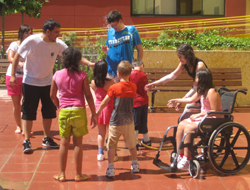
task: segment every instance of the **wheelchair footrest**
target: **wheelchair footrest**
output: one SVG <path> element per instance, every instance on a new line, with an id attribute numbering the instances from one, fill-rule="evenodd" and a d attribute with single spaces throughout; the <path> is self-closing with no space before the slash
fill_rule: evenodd
<path id="1" fill-rule="evenodd" d="M 177 169 L 178 168 L 174 168 L 167 164 L 162 162 L 160 159 L 156 159 L 156 157 L 153 161 L 153 164 L 160 168 L 171 172 L 175 172 Z"/>

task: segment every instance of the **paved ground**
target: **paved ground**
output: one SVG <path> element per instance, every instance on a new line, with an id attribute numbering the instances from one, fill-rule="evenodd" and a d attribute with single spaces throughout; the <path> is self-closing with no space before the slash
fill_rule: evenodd
<path id="1" fill-rule="evenodd" d="M 111 189 L 127 190 L 130 188 L 141 190 L 174 189 L 186 190 L 207 189 L 230 189 L 234 190 L 236 189 L 243 190 L 250 189 L 250 167 L 249 163 L 243 170 L 234 175 L 228 176 L 218 176 L 212 168 L 208 166 L 206 171 L 202 173 L 200 179 L 195 179 L 191 178 L 187 170 L 171 173 L 157 167 L 152 163 L 157 151 L 143 148 L 138 151 L 138 156 L 141 172 L 137 174 L 131 174 L 130 169 L 131 160 L 128 149 L 126 149 L 123 141 L 121 139 L 118 145 L 118 151 L 119 159 L 115 164 L 116 175 L 113 179 L 109 179 L 104 176 L 105 171 L 108 165 L 107 160 L 100 162 L 96 161 L 97 149 L 97 143 L 96 139 L 97 133 L 97 128 L 93 129 L 89 129 L 89 134 L 84 137 L 83 144 L 84 149 L 83 156 L 83 173 L 91 175 L 91 179 L 87 181 L 78 183 L 74 181 L 75 172 L 73 160 L 73 146 L 70 147 L 68 158 L 66 175 L 67 181 L 62 183 L 58 182 L 53 179 L 53 175 L 58 173 L 59 169 L 58 158 L 58 150 L 44 150 L 42 147 L 42 140 L 43 136 L 40 111 L 38 111 L 38 117 L 33 126 L 34 135 L 31 139 L 32 147 L 34 150 L 33 154 L 27 155 L 23 155 L 22 148 L 23 136 L 13 133 L 16 127 L 12 113 L 12 103 L 5 90 L 0 90 L 0 137 L 1 141 L 0 146 L 0 189 L 32 189 L 65 189 L 69 190 L 78 189 L 102 189 L 113 190 Z M 158 146 L 164 133 L 168 126 L 176 124 L 179 113 L 150 113 L 148 119 L 149 134 L 153 142 L 153 146 Z M 250 129 L 249 121 L 250 113 L 235 113 L 235 121 L 241 123 L 248 129 Z M 51 135 L 58 144 L 60 139 L 57 120 L 55 119 L 52 124 Z M 170 151 L 162 151 L 161 157 L 165 162 L 169 162 L 169 157 Z M 106 151 L 104 156 L 107 158 Z"/>

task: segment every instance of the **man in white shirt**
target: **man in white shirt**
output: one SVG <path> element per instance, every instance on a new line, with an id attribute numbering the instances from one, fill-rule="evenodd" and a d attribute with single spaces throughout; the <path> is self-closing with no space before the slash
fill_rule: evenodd
<path id="1" fill-rule="evenodd" d="M 16 78 L 15 74 L 20 57 L 25 58 L 24 70 L 23 83 L 22 88 L 23 92 L 22 111 L 22 116 L 25 139 L 23 145 L 23 153 L 31 153 L 32 151 L 30 140 L 30 133 L 32 128 L 33 120 L 36 120 L 36 114 L 40 98 L 41 99 L 42 107 L 41 111 L 43 116 L 44 138 L 42 144 L 43 146 L 53 148 L 59 148 L 58 144 L 54 142 L 52 138 L 50 138 L 50 130 L 53 117 L 56 118 L 56 108 L 50 98 L 50 88 L 53 74 L 53 70 L 57 55 L 61 56 L 63 51 L 68 47 L 62 40 L 58 39 L 60 32 L 60 23 L 52 19 L 48 19 L 43 26 L 43 33 L 30 36 L 24 40 L 15 56 L 13 61 L 12 72 L 10 82 L 13 86 L 16 82 Z M 82 58 L 81 63 L 83 65 L 94 67 L 94 63 Z"/>

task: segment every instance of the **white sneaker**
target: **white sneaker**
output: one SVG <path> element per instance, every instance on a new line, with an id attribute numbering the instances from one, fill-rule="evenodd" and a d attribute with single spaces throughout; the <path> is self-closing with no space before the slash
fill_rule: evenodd
<path id="1" fill-rule="evenodd" d="M 115 175 L 115 169 L 113 168 L 107 168 L 105 176 L 110 177 L 114 177 Z"/>
<path id="2" fill-rule="evenodd" d="M 177 163 L 179 163 L 182 159 L 183 157 L 179 155 L 177 159 Z"/>
<path id="3" fill-rule="evenodd" d="M 134 173 L 138 173 L 140 171 L 139 166 L 139 164 L 137 163 L 135 163 L 131 165 L 131 171 Z"/>
<path id="4" fill-rule="evenodd" d="M 104 154 L 98 154 L 97 157 L 98 162 L 99 161 L 103 161 L 104 159 Z"/>
<path id="5" fill-rule="evenodd" d="M 177 168 L 180 169 L 187 169 L 189 166 L 189 161 L 188 161 L 186 156 L 183 156 L 183 157 L 179 163 L 177 164 Z"/>
<path id="6" fill-rule="evenodd" d="M 119 157 L 118 159 L 118 155 L 115 155 L 114 160 L 114 162 L 118 161 Z"/>

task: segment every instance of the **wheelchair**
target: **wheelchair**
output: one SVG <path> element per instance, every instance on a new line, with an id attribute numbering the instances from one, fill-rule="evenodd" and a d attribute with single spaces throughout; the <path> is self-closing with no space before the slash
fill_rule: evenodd
<path id="1" fill-rule="evenodd" d="M 152 163 L 161 168 L 173 172 L 177 172 L 177 160 L 180 150 L 187 146 L 191 154 L 189 165 L 189 173 L 194 178 L 199 178 L 201 170 L 201 164 L 211 163 L 211 165 L 219 174 L 228 175 L 234 174 L 244 168 L 248 162 L 250 157 L 250 136 L 248 131 L 244 126 L 239 123 L 234 122 L 234 116 L 232 115 L 237 94 L 240 92 L 246 95 L 246 91 L 240 89 L 235 92 L 230 92 L 226 87 L 221 87 L 218 89 L 222 102 L 222 112 L 217 112 L 209 111 L 206 115 L 199 123 L 196 131 L 187 132 L 183 137 L 177 153 L 176 140 L 177 125 L 175 125 L 168 127 L 164 135 L 157 153 Z M 165 142 L 170 142 L 173 146 L 173 150 L 170 159 L 170 166 L 159 159 L 161 150 Z M 190 115 L 200 112 L 200 107 L 190 106 L 178 119 L 178 123 L 183 120 L 190 117 Z M 191 136 L 191 143 L 184 144 L 184 139 L 189 133 Z M 208 118 L 212 115 L 225 115 L 221 118 Z M 168 136 L 169 131 L 172 131 L 172 135 Z"/>

